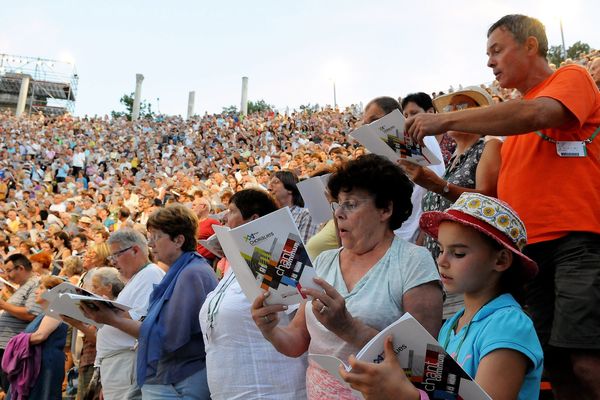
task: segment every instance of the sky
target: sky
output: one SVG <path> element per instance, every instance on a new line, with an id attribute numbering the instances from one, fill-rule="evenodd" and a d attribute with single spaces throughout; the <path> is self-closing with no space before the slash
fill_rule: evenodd
<path id="1" fill-rule="evenodd" d="M 128 0 L 78 1 L 48 0 L 4 1 L 0 31 L 0 53 L 54 59 L 73 62 L 79 77 L 78 93 L 75 108 L 75 115 L 102 115 L 121 110 L 120 97 L 135 90 L 135 73 L 143 74 L 142 98 L 162 113 L 186 116 L 189 91 L 195 91 L 195 114 L 220 112 L 224 106 L 240 105 L 242 76 L 249 77 L 248 99 L 255 101 L 261 99 L 281 110 L 296 108 L 303 104 L 332 104 L 335 82 L 337 104 L 342 107 L 384 95 L 396 97 L 419 91 L 429 92 L 492 82 L 493 76 L 486 64 L 486 34 L 488 27 L 505 14 L 520 13 L 538 18 L 545 24 L 550 45 L 561 44 L 560 23 L 562 18 L 566 48 L 579 40 L 587 43 L 593 48 L 600 48 L 600 0 L 456 0 L 386 1 L 324 0 L 188 1 Z"/>

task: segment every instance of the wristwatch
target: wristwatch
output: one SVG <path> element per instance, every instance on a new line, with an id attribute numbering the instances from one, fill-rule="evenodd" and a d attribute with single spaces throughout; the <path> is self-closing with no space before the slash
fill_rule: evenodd
<path id="1" fill-rule="evenodd" d="M 447 184 L 443 187 L 442 192 L 444 194 L 446 194 L 450 192 L 450 184 L 447 180 L 446 183 Z"/>

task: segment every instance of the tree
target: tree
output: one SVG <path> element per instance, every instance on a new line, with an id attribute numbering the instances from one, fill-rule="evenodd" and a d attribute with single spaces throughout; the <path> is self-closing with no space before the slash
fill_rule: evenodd
<path id="1" fill-rule="evenodd" d="M 231 105 L 227 107 L 222 107 L 222 113 L 225 114 L 237 114 L 238 112 L 238 110 L 236 106 L 235 105 Z"/>
<path id="2" fill-rule="evenodd" d="M 247 109 L 247 113 L 250 114 L 257 112 L 262 112 L 272 110 L 275 108 L 274 106 L 269 104 L 265 101 L 261 99 L 261 100 L 255 102 L 251 101 L 248 101 Z"/>
<path id="3" fill-rule="evenodd" d="M 566 58 L 577 59 L 583 54 L 589 53 L 591 49 L 589 44 L 578 41 L 571 46 L 567 49 L 566 54 Z M 547 57 L 549 62 L 559 67 L 560 65 L 565 59 L 563 56 L 563 50 L 562 46 L 558 45 L 559 46 L 550 46 Z"/>
<path id="4" fill-rule="evenodd" d="M 562 61 L 564 61 L 562 54 L 562 46 L 558 45 L 559 46 L 550 46 L 547 56 L 548 60 L 551 64 L 553 64 L 558 67 Z"/>
<path id="5" fill-rule="evenodd" d="M 134 94 L 133 92 L 129 94 L 124 94 L 119 101 L 125 108 L 126 111 L 119 111 L 121 112 L 113 111 L 111 113 L 112 118 L 119 118 L 125 116 L 128 120 L 132 119 L 133 108 L 134 98 Z M 151 109 L 151 104 L 144 100 L 140 104 L 140 111 L 139 115 L 141 119 L 142 118 L 150 119 L 154 117 L 154 113 Z"/>
<path id="6" fill-rule="evenodd" d="M 571 45 L 567 51 L 567 57 L 572 59 L 576 59 L 580 57 L 581 55 L 589 53 L 591 49 L 590 47 L 591 46 L 586 43 L 582 43 L 581 41 L 576 41 L 572 46 Z"/>

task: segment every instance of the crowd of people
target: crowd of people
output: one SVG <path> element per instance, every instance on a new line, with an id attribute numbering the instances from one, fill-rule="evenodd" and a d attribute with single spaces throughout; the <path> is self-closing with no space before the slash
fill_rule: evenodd
<path id="1" fill-rule="evenodd" d="M 267 111 L 250 115 L 220 114 L 185 119 L 164 115 L 132 122 L 122 118 L 29 115 L 16 118 L 8 111 L 0 113 L 0 251 L 3 283 L 0 302 L 0 384 L 7 398 L 58 399 L 68 395 L 82 399 L 264 399 L 354 399 L 358 389 L 367 399 L 428 398 L 411 384 L 393 356 L 392 342 L 386 342 L 386 360 L 376 366 L 352 358 L 370 338 L 409 311 L 493 398 L 537 398 L 543 369 L 557 399 L 599 399 L 600 327 L 598 280 L 600 257 L 600 138 L 600 59 L 596 51 L 556 68 L 546 62 L 548 45 L 543 26 L 533 18 L 510 14 L 492 25 L 488 33 L 488 64 L 497 79 L 492 85 L 461 87 L 437 94 L 413 93 L 398 99 L 378 96 L 365 106 L 284 113 Z M 281 208 L 289 207 L 319 277 L 315 282 L 322 290 L 304 289 L 310 299 L 295 309 L 266 303 L 267 292 L 255 299 L 246 298 L 226 257 L 198 243 L 212 237 L 214 224 L 225 224 L 231 229 Z M 407 134 L 430 149 L 443 162 L 425 167 L 405 161 L 395 163 L 365 150 L 348 133 L 396 110 L 405 114 Z M 128 312 L 82 305 L 83 312 L 97 324 L 45 315 L 45 292 L 66 281 L 131 307 Z M 330 173 L 327 186 L 333 217 L 323 225 L 314 223 L 297 186 L 301 179 Z M 329 354 L 351 362 L 353 371 L 340 370 L 345 384 L 308 359 L 307 352 Z"/>

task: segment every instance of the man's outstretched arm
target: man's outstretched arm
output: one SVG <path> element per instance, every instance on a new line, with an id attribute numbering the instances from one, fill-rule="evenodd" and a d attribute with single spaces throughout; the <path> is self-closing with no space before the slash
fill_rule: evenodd
<path id="1" fill-rule="evenodd" d="M 482 107 L 447 113 L 435 114 L 422 113 L 407 119 L 405 129 L 416 140 L 422 142 L 423 137 L 443 133 L 451 130 L 484 135 L 503 136 L 517 135 L 543 129 L 560 127 L 567 124 L 578 123 L 577 119 L 560 101 L 547 97 L 540 97 L 532 100 L 513 100 L 488 107 Z"/>

